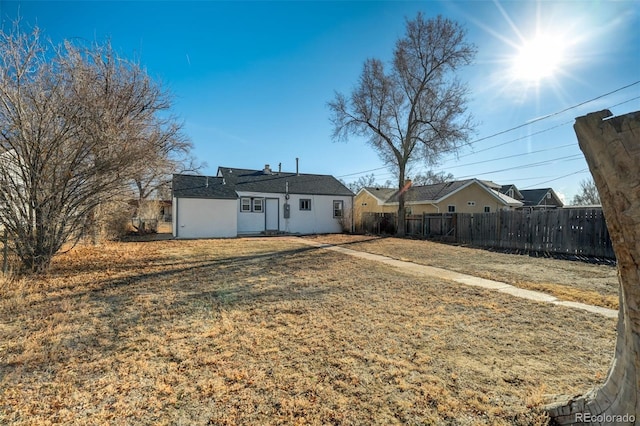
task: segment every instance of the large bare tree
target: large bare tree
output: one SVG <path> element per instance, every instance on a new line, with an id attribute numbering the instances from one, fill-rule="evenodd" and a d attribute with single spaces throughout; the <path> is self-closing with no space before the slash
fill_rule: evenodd
<path id="1" fill-rule="evenodd" d="M 572 204 L 577 205 L 597 205 L 601 203 L 599 195 L 598 190 L 593 179 L 585 179 L 580 181 L 580 192 L 575 195 L 572 200 Z"/>
<path id="2" fill-rule="evenodd" d="M 349 97 L 337 92 L 334 100 L 329 103 L 334 140 L 343 140 L 351 136 L 364 136 L 379 156 L 397 176 L 400 192 L 398 210 L 398 235 L 405 235 L 405 209 L 404 194 L 406 171 L 413 161 L 422 161 L 430 165 L 435 164 L 443 153 L 455 151 L 463 142 L 467 141 L 473 129 L 471 116 L 466 111 L 468 89 L 454 74 L 462 66 L 470 64 L 476 53 L 476 47 L 466 41 L 466 30 L 459 24 L 441 16 L 426 20 L 420 12 L 414 20 L 406 20 L 406 34 L 396 42 L 392 60 L 388 67 L 379 59 L 369 59 L 365 61 L 358 84 Z"/>
<path id="3" fill-rule="evenodd" d="M 599 388 L 582 396 L 569 399 L 549 408 L 549 414 L 560 425 L 607 424 L 640 424 L 640 418 L 640 180 L 640 111 L 612 118 L 610 111 L 605 110 L 577 118 L 574 128 L 598 190 L 617 261 L 620 298 L 615 356 L 604 384 Z"/>
<path id="4" fill-rule="evenodd" d="M 51 43 L 43 41 L 38 29 L 23 31 L 19 23 L 15 23 L 12 32 L 0 34 L 0 174 L 0 222 L 8 229 L 14 241 L 14 250 L 21 261 L 23 270 L 40 271 L 46 270 L 53 256 L 71 239 L 80 237 L 95 217 L 97 207 L 130 191 L 132 181 L 148 163 L 149 146 L 158 139 L 154 132 L 166 133 L 166 127 L 158 126 L 158 116 L 170 107 L 169 96 L 139 65 L 120 58 L 109 45 L 76 46 L 68 42 L 52 47 Z M 171 127 L 170 139 L 180 133 Z"/>

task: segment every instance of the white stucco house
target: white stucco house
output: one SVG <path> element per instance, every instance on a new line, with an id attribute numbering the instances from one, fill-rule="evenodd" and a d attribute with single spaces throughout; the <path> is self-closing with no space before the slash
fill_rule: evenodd
<path id="1" fill-rule="evenodd" d="M 216 176 L 174 175 L 172 188 L 173 234 L 174 238 L 205 238 L 234 237 L 246 235 L 340 233 L 353 228 L 352 211 L 354 194 L 333 176 L 272 171 L 267 164 L 263 170 L 256 170 L 219 167 Z"/>

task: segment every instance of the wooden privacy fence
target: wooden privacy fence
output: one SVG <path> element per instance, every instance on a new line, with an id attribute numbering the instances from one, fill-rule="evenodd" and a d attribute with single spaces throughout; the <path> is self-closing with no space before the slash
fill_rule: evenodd
<path id="1" fill-rule="evenodd" d="M 562 254 L 566 254 L 613 259 L 615 256 L 603 213 L 601 208 L 564 208 L 560 209 L 529 211 L 501 211 L 494 213 L 472 214 L 458 214 L 456 234 L 456 241 L 476 246 Z"/>
<path id="2" fill-rule="evenodd" d="M 507 210 L 490 213 L 454 213 L 411 215 L 407 216 L 406 225 L 406 235 L 432 239 L 438 239 L 458 243 L 490 248 L 573 255 L 611 259 L 616 259 L 601 208 L 562 208 L 555 209 L 527 211 L 523 210 Z M 360 232 L 392 234 L 395 230 L 396 218 L 395 213 L 363 213 Z"/>

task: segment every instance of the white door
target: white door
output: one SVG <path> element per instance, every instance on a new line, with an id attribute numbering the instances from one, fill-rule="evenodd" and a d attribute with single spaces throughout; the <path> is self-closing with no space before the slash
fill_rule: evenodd
<path id="1" fill-rule="evenodd" d="M 275 231 L 279 230 L 279 200 L 276 198 L 267 198 L 265 205 L 265 227 L 266 231 Z"/>

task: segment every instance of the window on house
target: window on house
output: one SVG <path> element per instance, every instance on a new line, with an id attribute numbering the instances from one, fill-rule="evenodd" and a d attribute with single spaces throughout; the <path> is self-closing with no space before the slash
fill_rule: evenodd
<path id="1" fill-rule="evenodd" d="M 341 200 L 334 200 L 333 203 L 333 216 L 334 218 L 338 218 L 343 217 L 343 210 L 344 202 Z"/>
<path id="2" fill-rule="evenodd" d="M 310 211 L 311 209 L 311 199 L 300 199 L 300 210 Z"/>
<path id="3" fill-rule="evenodd" d="M 241 197 L 240 212 L 256 212 L 260 213 L 263 212 L 263 208 L 264 198 L 259 198 Z"/>
<path id="4" fill-rule="evenodd" d="M 454 205 L 448 205 L 448 212 L 453 213 L 456 211 L 456 206 Z"/>
<path id="5" fill-rule="evenodd" d="M 254 198 L 252 199 L 253 207 L 253 212 L 262 212 L 263 210 L 263 199 L 261 198 Z"/>
<path id="6" fill-rule="evenodd" d="M 491 210 L 490 206 L 484 206 L 484 212 L 486 213 L 490 213 L 491 211 Z"/>
<path id="7" fill-rule="evenodd" d="M 475 201 L 469 201 L 467 202 L 468 206 L 475 206 Z"/>
<path id="8" fill-rule="evenodd" d="M 514 197 L 514 191 L 513 189 L 509 189 L 507 193 L 508 196 L 512 198 Z"/>

